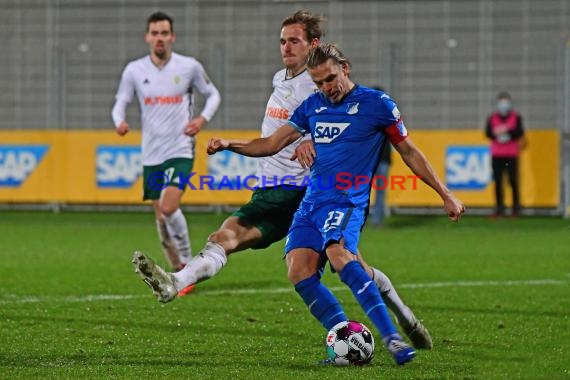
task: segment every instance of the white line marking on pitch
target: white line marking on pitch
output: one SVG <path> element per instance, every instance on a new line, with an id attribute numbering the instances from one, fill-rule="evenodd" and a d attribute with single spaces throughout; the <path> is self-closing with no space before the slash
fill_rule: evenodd
<path id="1" fill-rule="evenodd" d="M 150 294 L 146 293 L 144 294 L 107 294 L 76 296 L 28 296 L 6 295 L 0 299 L 0 304 L 25 303 L 58 302 L 65 302 L 69 303 L 80 302 L 105 301 L 119 301 L 145 298 L 149 298 Z M 443 282 L 421 283 L 405 283 L 397 285 L 397 289 L 403 288 L 414 289 L 445 288 L 446 287 L 475 287 L 498 286 L 533 286 L 556 285 L 567 285 L 568 281 L 548 279 L 537 279 L 535 280 L 490 281 L 457 281 Z M 265 288 L 243 289 L 213 290 L 201 290 L 196 294 L 200 296 L 239 295 L 292 293 L 294 290 L 292 286 L 283 288 Z M 349 291 L 348 287 L 331 287 L 331 291 Z"/>
<path id="2" fill-rule="evenodd" d="M 567 281 L 547 279 L 542 279 L 538 280 L 506 281 L 462 281 L 444 282 L 422 283 L 407 283 L 395 285 L 396 289 L 406 288 L 413 289 L 440 288 L 447 287 L 472 287 L 495 286 L 531 286 L 554 285 L 564 285 L 569 283 Z M 229 295 L 252 294 L 257 294 L 262 293 L 266 294 L 283 293 L 293 291 L 293 287 L 288 288 L 275 288 L 253 289 L 243 289 L 208 291 L 199 292 L 200 294 L 215 295 Z M 330 287 L 330 290 L 335 291 L 348 291 L 349 287 L 344 286 L 340 287 Z"/>

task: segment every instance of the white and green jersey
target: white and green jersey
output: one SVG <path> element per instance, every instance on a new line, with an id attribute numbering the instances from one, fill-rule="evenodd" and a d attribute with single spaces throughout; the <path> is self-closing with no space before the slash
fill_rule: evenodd
<path id="1" fill-rule="evenodd" d="M 267 137 L 271 135 L 278 129 L 285 124 L 294 111 L 306 98 L 317 90 L 316 86 L 306 70 L 292 78 L 286 78 L 286 69 L 282 69 L 275 74 L 273 78 L 273 91 L 268 101 L 262 125 L 262 137 Z M 302 168 L 298 161 L 291 161 L 290 158 L 293 154 L 295 149 L 304 138 L 300 139 L 286 147 L 278 153 L 272 156 L 259 158 L 256 176 L 261 179 L 265 177 L 267 182 L 271 182 L 276 175 L 279 184 L 281 184 L 281 178 L 288 175 L 287 179 L 292 178 L 286 183 L 293 183 L 300 184 L 305 176 L 309 176 L 309 169 Z M 257 185 L 261 185 L 260 180 Z M 291 176 L 295 178 L 294 181 Z"/>
<path id="2" fill-rule="evenodd" d="M 144 166 L 157 165 L 171 158 L 194 158 L 194 138 L 184 134 L 184 130 L 187 124 L 193 117 L 193 87 L 207 99 L 201 114 L 208 121 L 213 117 L 220 103 L 220 96 L 218 91 L 209 79 L 202 65 L 194 58 L 172 53 L 171 57 L 164 67 L 158 68 L 151 60 L 150 54 L 129 63 L 124 70 L 116 96 L 116 100 L 112 113 L 114 123 L 117 128 L 125 119 L 126 106 L 131 102 L 136 92 L 141 111 L 142 137 L 142 162 Z"/>

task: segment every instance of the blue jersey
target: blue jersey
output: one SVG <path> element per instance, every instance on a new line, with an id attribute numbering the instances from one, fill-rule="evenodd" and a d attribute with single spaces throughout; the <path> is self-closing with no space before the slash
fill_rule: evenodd
<path id="1" fill-rule="evenodd" d="M 406 138 L 407 133 L 396 104 L 388 95 L 383 92 L 362 86 L 356 85 L 339 104 L 330 102 L 326 96 L 320 92 L 312 95 L 299 105 L 288 122 L 302 133 L 311 133 L 316 151 L 316 160 L 311 169 L 311 184 L 308 186 L 304 201 L 315 204 L 332 203 L 352 205 L 359 207 L 368 207 L 371 180 L 379 159 L 380 150 L 385 139 L 389 138 L 392 143 L 396 144 Z"/>

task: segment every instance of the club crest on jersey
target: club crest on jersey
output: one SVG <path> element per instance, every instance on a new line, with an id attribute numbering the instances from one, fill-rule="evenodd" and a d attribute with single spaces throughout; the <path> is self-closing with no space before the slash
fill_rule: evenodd
<path id="1" fill-rule="evenodd" d="M 352 115 L 356 114 L 358 113 L 358 109 L 359 103 L 357 102 L 355 103 L 348 103 L 347 108 L 347 114 Z"/>
<path id="2" fill-rule="evenodd" d="M 177 75 L 173 77 L 173 80 L 176 85 L 180 83 L 182 79 L 181 78 L 181 77 Z"/>
<path id="3" fill-rule="evenodd" d="M 337 123 L 317 122 L 315 127 L 314 138 L 315 143 L 330 143 L 344 132 L 351 123 Z"/>

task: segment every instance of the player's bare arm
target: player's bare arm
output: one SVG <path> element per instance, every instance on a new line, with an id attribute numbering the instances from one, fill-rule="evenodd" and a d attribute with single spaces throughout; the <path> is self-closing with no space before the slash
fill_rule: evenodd
<path id="1" fill-rule="evenodd" d="M 427 159 L 420 149 L 415 146 L 409 137 L 394 146 L 406 164 L 416 175 L 420 176 L 421 180 L 437 192 L 444 202 L 444 208 L 449 217 L 452 221 L 458 221 L 461 215 L 465 210 L 464 204 L 457 198 L 450 191 L 440 180 Z"/>
<path id="2" fill-rule="evenodd" d="M 290 144 L 297 140 L 302 134 L 291 125 L 286 123 L 271 135 L 265 138 L 259 138 L 251 140 L 229 140 L 217 138 L 212 138 L 209 142 L 207 149 L 208 154 L 214 154 L 219 151 L 228 150 L 235 152 L 242 155 L 253 157 L 262 157 L 274 155 Z"/>
<path id="3" fill-rule="evenodd" d="M 316 156 L 316 152 L 314 148 L 313 140 L 304 140 L 297 146 L 294 153 L 291 157 L 291 161 L 297 160 L 303 168 L 310 168 L 313 164 Z"/>

